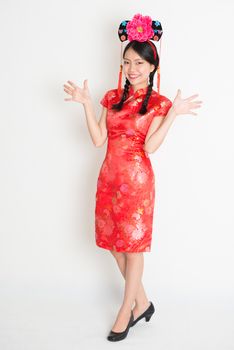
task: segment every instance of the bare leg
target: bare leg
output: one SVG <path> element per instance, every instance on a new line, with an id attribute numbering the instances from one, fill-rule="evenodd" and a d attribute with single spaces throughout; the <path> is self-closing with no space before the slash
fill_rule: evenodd
<path id="1" fill-rule="evenodd" d="M 135 300 L 135 306 L 133 310 L 134 314 L 134 319 L 135 319 L 149 306 L 149 302 L 143 286 L 142 281 L 141 280 L 137 293 Z M 125 253 L 120 252 L 110 251 L 111 253 L 114 257 L 115 258 L 121 273 L 125 280 L 126 266 L 126 257 Z"/>
<path id="2" fill-rule="evenodd" d="M 122 332 L 126 327 L 130 318 L 132 306 L 137 297 L 140 290 L 141 280 L 143 272 L 144 262 L 144 258 L 143 253 L 139 252 L 140 253 L 124 253 L 125 263 L 125 272 L 124 270 L 123 255 L 122 257 L 122 261 L 120 260 L 120 256 L 118 260 L 122 270 L 121 271 L 125 279 L 125 285 L 124 298 L 123 302 L 119 311 L 114 325 L 112 328 L 113 331 L 118 332 Z M 144 311 L 148 306 L 149 304 L 144 292 L 144 298 L 146 298 L 148 304 L 147 307 L 144 307 Z M 134 315 L 134 319 L 138 316 Z M 142 298 L 142 295 L 139 297 Z"/>

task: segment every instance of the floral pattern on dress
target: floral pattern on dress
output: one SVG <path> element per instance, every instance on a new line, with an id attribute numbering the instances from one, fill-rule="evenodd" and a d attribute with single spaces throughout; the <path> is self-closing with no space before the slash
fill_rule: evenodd
<path id="1" fill-rule="evenodd" d="M 129 97 L 124 103 L 121 111 L 111 110 L 112 104 L 119 101 L 117 89 L 108 90 L 103 97 L 100 102 L 108 110 L 106 120 L 108 135 L 107 151 L 99 172 L 97 183 L 95 214 L 95 236 L 97 246 L 106 249 L 121 252 L 151 252 L 151 247 L 155 198 L 155 178 L 150 159 L 147 152 L 143 148 L 145 138 L 149 127 L 153 118 L 159 116 L 166 116 L 172 104 L 169 99 L 153 90 L 148 103 L 148 112 L 143 115 L 138 113 L 142 102 L 146 93 L 146 89 L 138 89 L 135 93 L 130 85 Z"/>

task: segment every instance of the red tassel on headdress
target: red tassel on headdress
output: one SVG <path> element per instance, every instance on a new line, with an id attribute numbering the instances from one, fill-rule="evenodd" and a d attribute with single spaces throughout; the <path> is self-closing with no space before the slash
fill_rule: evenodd
<path id="1" fill-rule="evenodd" d="M 159 95 L 160 93 L 160 66 L 158 66 L 157 71 L 157 91 Z"/>
<path id="2" fill-rule="evenodd" d="M 157 89 L 159 95 L 160 93 L 160 65 L 159 63 L 157 70 Z M 153 49 L 154 53 L 154 57 L 156 60 L 156 55 L 157 55 L 155 46 L 154 45 L 150 40 L 147 40 L 147 41 L 151 46 Z M 160 48 L 159 61 L 161 57 L 161 41 L 160 43 Z"/>
<path id="3" fill-rule="evenodd" d="M 120 68 L 118 80 L 118 93 L 119 97 L 120 97 L 122 90 L 122 75 L 123 67 L 122 62 L 123 46 L 123 42 L 121 42 L 120 58 Z"/>
<path id="4" fill-rule="evenodd" d="M 160 72 L 161 56 L 161 49 L 162 43 L 162 39 L 161 37 L 160 43 L 159 56 L 159 61 L 160 59 L 159 64 L 157 71 L 157 86 L 158 94 L 160 94 L 160 76 L 161 78 Z"/>
<path id="5" fill-rule="evenodd" d="M 122 73 L 123 67 L 121 63 L 120 68 L 118 82 L 118 95 L 120 96 L 122 88 Z"/>

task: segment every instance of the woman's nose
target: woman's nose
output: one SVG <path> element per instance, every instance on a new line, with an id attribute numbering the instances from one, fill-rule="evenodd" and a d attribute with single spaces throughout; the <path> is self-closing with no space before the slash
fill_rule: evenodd
<path id="1" fill-rule="evenodd" d="M 133 73 L 137 71 L 135 67 L 134 66 L 130 66 L 132 67 L 129 67 L 129 73 L 131 74 L 135 74 Z"/>

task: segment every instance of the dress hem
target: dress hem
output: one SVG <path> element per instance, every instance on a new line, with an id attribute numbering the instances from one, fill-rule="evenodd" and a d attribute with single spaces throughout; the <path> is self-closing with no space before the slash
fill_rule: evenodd
<path id="1" fill-rule="evenodd" d="M 111 251 L 109 250 L 113 250 L 117 252 L 130 253 L 135 253 L 139 252 L 140 254 L 140 252 L 149 253 L 151 252 L 151 248 L 150 250 L 137 251 L 121 250 L 117 250 L 113 248 L 115 247 L 111 248 L 100 245 L 96 242 L 96 246 L 100 248 L 101 248 Z"/>

